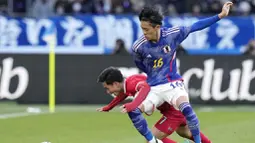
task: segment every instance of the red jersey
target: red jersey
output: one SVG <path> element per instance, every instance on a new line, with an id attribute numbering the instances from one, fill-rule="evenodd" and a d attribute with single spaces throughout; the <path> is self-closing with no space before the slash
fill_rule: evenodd
<path id="1" fill-rule="evenodd" d="M 147 96 L 150 90 L 150 86 L 148 85 L 146 81 L 147 77 L 145 75 L 137 74 L 135 75 L 133 75 L 126 78 L 124 82 L 124 92 L 121 93 L 112 100 L 108 105 L 103 108 L 107 109 L 105 111 L 111 110 L 114 107 L 127 98 L 127 96 L 136 96 L 134 100 L 132 102 L 125 104 L 125 106 L 127 109 L 127 111 L 131 111 L 138 107 L 144 100 Z M 162 114 L 167 117 L 170 116 L 183 116 L 181 112 L 177 110 L 172 106 L 166 102 L 157 108 L 161 113 Z"/>
<path id="2" fill-rule="evenodd" d="M 126 107 L 127 111 L 131 111 L 138 107 L 144 100 L 147 96 L 150 90 L 150 86 L 148 85 L 146 81 L 147 77 L 145 75 L 137 74 L 135 75 L 133 75 L 126 78 L 124 82 L 124 91 L 122 92 L 113 99 L 108 105 L 103 108 L 104 111 L 108 111 L 110 110 L 124 100 L 129 96 L 136 96 L 136 97 L 132 102 L 125 104 L 125 109 Z"/>
<path id="3" fill-rule="evenodd" d="M 149 85 L 146 82 L 147 77 L 145 75 L 137 74 L 135 75 L 129 76 L 124 82 L 124 94 L 126 94 L 128 96 L 135 96 L 141 87 Z"/>

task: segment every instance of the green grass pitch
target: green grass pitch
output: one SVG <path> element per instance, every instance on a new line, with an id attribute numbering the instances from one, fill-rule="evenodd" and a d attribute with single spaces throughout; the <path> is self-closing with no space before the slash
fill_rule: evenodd
<path id="1" fill-rule="evenodd" d="M 96 107 L 94 106 L 57 106 L 56 113 L 47 113 L 47 106 L 32 106 L 40 108 L 43 112 L 39 114 L 31 113 L 26 112 L 27 107 L 32 105 L 22 105 L 22 106 L 11 103 L 2 103 L 0 106 L 0 143 L 40 143 L 46 141 L 53 143 L 145 143 L 143 137 L 139 135 L 132 125 L 126 114 L 120 113 L 118 108 L 112 112 L 106 113 L 100 113 L 95 111 Z M 223 107 L 215 108 L 211 111 L 198 109 L 195 109 L 200 119 L 202 131 L 215 143 L 251 143 L 255 142 L 254 134 L 255 120 L 255 112 L 254 107 L 233 107 L 229 108 Z M 160 113 L 156 113 L 151 116 L 146 118 L 151 126 L 160 118 Z M 182 143 L 185 140 L 175 134 L 170 137 Z"/>

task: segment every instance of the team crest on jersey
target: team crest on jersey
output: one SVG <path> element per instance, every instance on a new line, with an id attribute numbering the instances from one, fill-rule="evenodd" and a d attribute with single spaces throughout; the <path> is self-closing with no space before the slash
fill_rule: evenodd
<path id="1" fill-rule="evenodd" d="M 167 45 L 163 48 L 164 52 L 164 53 L 168 53 L 171 52 L 171 49 L 169 45 Z"/>

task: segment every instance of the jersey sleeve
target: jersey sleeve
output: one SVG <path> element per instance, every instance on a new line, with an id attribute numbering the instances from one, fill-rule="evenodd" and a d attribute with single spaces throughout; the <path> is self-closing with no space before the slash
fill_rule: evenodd
<path id="1" fill-rule="evenodd" d="M 104 111 L 108 111 L 115 107 L 116 106 L 121 102 L 126 99 L 127 95 L 123 94 L 125 93 L 121 93 L 115 97 L 110 103 L 103 108 Z"/>
<path id="2" fill-rule="evenodd" d="M 136 108 L 144 101 L 148 94 L 150 90 L 150 86 L 145 82 L 147 81 L 139 81 L 141 82 L 137 82 L 137 83 L 132 85 L 130 88 L 132 88 L 133 92 L 136 92 L 135 96 L 136 94 L 136 96 L 133 101 L 124 105 L 127 111 L 129 112 L 135 109 Z"/>
<path id="3" fill-rule="evenodd" d="M 219 16 L 217 15 L 214 16 L 200 20 L 196 22 L 190 26 L 187 27 L 183 26 L 179 27 L 179 31 L 176 41 L 177 39 L 177 44 L 179 44 L 184 40 L 185 40 L 190 33 L 202 30 L 212 25 L 220 20 Z"/>
<path id="4" fill-rule="evenodd" d="M 134 43 L 132 47 L 132 54 L 134 62 L 138 68 L 142 71 L 146 73 L 146 68 L 144 64 L 143 64 L 142 49 L 141 51 L 142 45 L 137 43 L 139 43 L 139 41 L 138 41 Z"/>
<path id="5" fill-rule="evenodd" d="M 211 17 L 210 17 L 200 20 L 193 24 L 192 25 L 190 28 L 190 30 L 191 28 L 190 33 L 205 29 L 206 28 L 212 25 L 220 20 L 220 19 L 218 15 L 216 15 Z"/>
<path id="6" fill-rule="evenodd" d="M 191 27 L 181 26 L 179 27 L 179 31 L 178 31 L 176 39 L 175 39 L 178 46 L 181 42 L 182 44 L 182 40 L 183 42 L 187 37 L 189 34 L 191 30 Z"/>
<path id="7" fill-rule="evenodd" d="M 126 92 L 129 93 L 133 93 L 133 97 L 134 95 L 137 91 L 138 87 L 139 87 L 140 83 L 145 82 L 146 82 L 147 78 L 145 75 L 140 74 L 137 74 L 130 76 L 127 78 L 126 77 L 125 84 Z"/>

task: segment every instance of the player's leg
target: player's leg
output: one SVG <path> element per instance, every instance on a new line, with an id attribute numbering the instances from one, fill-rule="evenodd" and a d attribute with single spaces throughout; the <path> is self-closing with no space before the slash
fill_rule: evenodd
<path id="1" fill-rule="evenodd" d="M 158 96 L 151 88 L 151 90 L 144 101 L 142 103 L 138 108 L 144 113 L 149 116 L 152 115 L 155 109 L 164 103 L 164 99 L 161 99 L 160 96 Z"/>
<path id="2" fill-rule="evenodd" d="M 190 131 L 187 125 L 183 125 L 179 127 L 178 127 L 176 131 L 176 133 L 180 136 L 184 138 L 190 139 L 190 140 L 194 141 L 194 139 L 191 132 Z M 211 143 L 211 141 L 201 132 L 200 131 L 201 141 L 203 143 Z"/>
<path id="3" fill-rule="evenodd" d="M 194 138 L 195 143 L 201 143 L 200 131 L 199 122 L 198 118 L 189 102 L 189 99 L 188 94 L 184 87 L 184 85 L 182 82 L 178 81 L 177 82 L 173 82 L 170 86 L 172 88 L 165 92 L 161 92 L 163 93 L 162 96 L 164 96 L 165 100 L 166 101 L 170 104 L 174 106 L 175 108 L 180 110 L 187 120 L 188 126 Z"/>
<path id="4" fill-rule="evenodd" d="M 199 121 L 197 116 L 189 102 L 188 96 L 186 95 L 185 95 L 178 97 L 176 100 L 176 104 L 175 104 L 183 114 L 185 117 L 187 121 L 189 129 L 190 130 L 195 142 L 196 143 L 200 143 L 201 141 L 200 130 Z"/>
<path id="5" fill-rule="evenodd" d="M 128 112 L 128 115 L 132 122 L 135 127 L 140 134 L 144 136 L 149 143 L 157 143 L 157 141 L 154 137 L 151 131 L 148 126 L 147 122 L 143 116 L 141 111 L 139 110 L 141 109 L 136 108 L 136 109 L 130 112 Z"/>
<path id="6" fill-rule="evenodd" d="M 154 126 L 152 129 L 152 132 L 155 137 L 159 139 L 164 143 L 178 143 L 176 141 L 169 139 L 171 138 L 166 138 L 170 135 L 168 134 L 163 132 L 158 129 Z"/>
<path id="7" fill-rule="evenodd" d="M 172 118 L 168 118 L 164 116 L 153 126 L 152 131 L 153 135 L 159 139 L 164 143 L 177 143 L 177 142 L 172 140 L 168 138 L 167 137 L 173 133 L 179 126 L 179 121 L 175 120 L 170 119 Z"/>
<path id="8" fill-rule="evenodd" d="M 147 113 L 145 114 L 150 115 L 152 114 L 154 110 L 159 104 L 160 103 L 158 98 L 154 93 L 150 91 L 150 92 L 146 98 L 143 102 L 139 107 L 140 108 L 133 111 L 128 113 L 128 114 L 134 125 L 141 134 L 145 137 L 147 141 L 153 141 L 155 140 L 153 135 L 152 134 L 149 129 L 146 121 L 142 115 L 142 113 Z"/>

